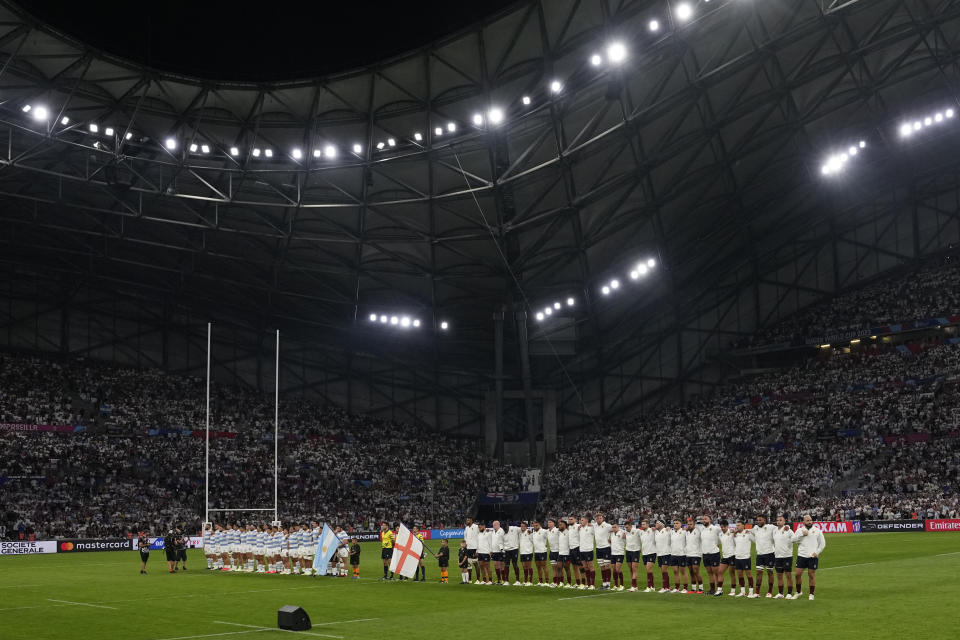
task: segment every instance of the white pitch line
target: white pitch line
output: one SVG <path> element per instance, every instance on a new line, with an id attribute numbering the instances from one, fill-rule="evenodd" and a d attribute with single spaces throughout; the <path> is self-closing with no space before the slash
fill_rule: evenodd
<path id="1" fill-rule="evenodd" d="M 296 633 L 296 634 L 339 639 L 343 639 L 343 636 L 315 633 L 307 631 L 294 631 L 276 628 L 245 624 L 221 621 L 214 621 L 214 623 L 221 624 L 244 627 L 260 630 L 279 631 L 290 633 Z"/>
<path id="2" fill-rule="evenodd" d="M 274 629 L 260 628 L 254 629 L 241 631 L 227 632 L 176 637 L 172 638 L 164 638 L 158 640 L 187 640 L 199 638 L 206 638 L 211 637 L 244 634 L 257 633 Z"/>
<path id="3" fill-rule="evenodd" d="M 47 599 L 48 601 L 66 604 L 69 605 L 84 606 L 98 608 L 117 610 L 117 608 L 103 605 L 86 603 L 80 602 L 67 601 L 54 599 Z"/>
<path id="4" fill-rule="evenodd" d="M 610 591 L 610 592 L 601 593 L 570 597 L 559 598 L 558 601 L 570 600 L 577 599 L 599 597 L 607 595 L 611 595 L 619 592 Z"/>
<path id="5" fill-rule="evenodd" d="M 318 623 L 313 623 L 312 626 L 322 626 L 351 623 L 369 621 L 377 620 L 380 618 L 367 618 L 363 619 L 357 619 L 341 621 L 337 621 Z"/>
<path id="6" fill-rule="evenodd" d="M 958 552 L 953 552 L 940 554 L 936 554 L 937 557 L 949 556 L 954 555 L 960 554 L 960 551 L 956 551 Z"/>
<path id="7" fill-rule="evenodd" d="M 877 563 L 871 562 L 866 563 L 861 563 L 846 565 L 837 566 L 831 567 L 826 567 L 820 571 L 835 569 L 847 568 L 860 566 L 864 566 L 873 565 Z"/>
<path id="8" fill-rule="evenodd" d="M 37 587 L 44 586 L 42 585 L 34 584 L 30 584 L 24 585 L 16 584 L 18 585 L 0 586 L 0 589 L 19 588 L 26 588 Z"/>

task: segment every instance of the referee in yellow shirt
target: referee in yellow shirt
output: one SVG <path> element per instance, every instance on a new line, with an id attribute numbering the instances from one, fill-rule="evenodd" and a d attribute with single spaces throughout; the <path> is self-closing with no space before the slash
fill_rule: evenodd
<path id="1" fill-rule="evenodd" d="M 380 536 L 382 549 L 381 556 L 383 560 L 383 576 L 380 580 L 394 580 L 394 575 L 391 571 L 388 579 L 388 573 L 389 567 L 392 557 L 395 538 L 394 532 L 388 527 L 387 523 L 382 523 Z"/>

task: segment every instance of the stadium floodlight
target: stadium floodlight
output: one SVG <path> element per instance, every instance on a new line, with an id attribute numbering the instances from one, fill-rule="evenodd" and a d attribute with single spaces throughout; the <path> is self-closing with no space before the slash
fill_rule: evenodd
<path id="1" fill-rule="evenodd" d="M 602 57 L 598 54 L 593 54 L 590 58 L 590 62 L 592 66 L 600 66 L 602 63 Z"/>
<path id="2" fill-rule="evenodd" d="M 22 111 L 25 113 L 29 113 L 32 109 L 32 105 L 30 104 L 26 104 L 22 107 Z"/>
<path id="3" fill-rule="evenodd" d="M 552 93 L 556 94 L 561 92 L 563 87 L 562 83 L 558 80 L 552 80 L 549 86 Z"/>
<path id="4" fill-rule="evenodd" d="M 656 265 L 656 260 L 653 258 L 649 258 L 647 261 L 647 267 L 653 269 Z"/>
<path id="5" fill-rule="evenodd" d="M 943 120 L 943 114 L 939 112 L 937 113 L 936 113 L 934 117 L 934 121 L 937 123 L 941 123 Z"/>
<path id="6" fill-rule="evenodd" d="M 377 314 L 373 313 L 371 315 L 370 313 L 369 319 L 371 322 L 375 322 L 377 319 L 378 318 Z"/>
<path id="7" fill-rule="evenodd" d="M 639 278 L 639 274 L 637 270 L 633 270 L 629 273 L 629 277 L 634 280 L 638 279 Z"/>
<path id="8" fill-rule="evenodd" d="M 913 123 L 913 127 L 914 131 L 918 131 L 922 128 L 922 124 L 920 121 L 916 121 Z"/>
<path id="9" fill-rule="evenodd" d="M 381 150 L 385 147 L 385 143 L 381 141 L 377 143 L 376 148 L 379 150 Z"/>
<path id="10" fill-rule="evenodd" d="M 88 131 L 91 133 L 98 133 L 99 129 L 97 124 L 95 123 L 90 123 L 88 126 Z"/>
<path id="11" fill-rule="evenodd" d="M 189 147 L 190 152 L 192 153 L 196 153 L 198 149 L 198 145 L 195 143 L 191 143 Z"/>
<path id="12" fill-rule="evenodd" d="M 619 288 L 620 284 L 619 280 L 615 279 L 612 279 L 610 283 L 610 288 L 615 290 Z"/>
<path id="13" fill-rule="evenodd" d="M 648 22 L 648 28 L 650 32 L 655 32 L 659 31 L 660 25 L 658 20 L 653 19 Z"/>
<path id="14" fill-rule="evenodd" d="M 948 118 L 953 118 L 954 116 L 954 109 L 950 108 L 945 111 L 945 117 Z"/>
<path id="15" fill-rule="evenodd" d="M 165 147 L 169 150 L 175 150 L 177 146 L 176 140 L 172 137 L 168 137 L 165 141 Z"/>
<path id="16" fill-rule="evenodd" d="M 859 148 L 861 148 L 862 149 L 866 147 L 866 141 L 864 140 L 860 140 L 858 144 Z"/>
<path id="17" fill-rule="evenodd" d="M 483 125 L 484 120 L 482 114 L 478 113 L 474 113 L 472 117 L 472 121 L 474 125 L 479 127 Z"/>
<path id="18" fill-rule="evenodd" d="M 67 116 L 64 116 L 61 120 L 61 124 L 65 126 L 69 124 L 70 120 L 71 119 Z"/>
<path id="19" fill-rule="evenodd" d="M 362 147 L 359 143 L 355 143 L 353 146 L 353 153 L 359 155 L 362 153 Z"/>
<path id="20" fill-rule="evenodd" d="M 537 312 L 536 315 L 536 319 L 539 323 L 539 321 L 543 321 L 544 317 L 545 317 L 543 312 Z"/>
<path id="21" fill-rule="evenodd" d="M 560 310 L 562 306 L 560 302 L 556 301 L 558 302 L 554 302 L 553 305 L 554 309 L 559 310 Z"/>
<path id="22" fill-rule="evenodd" d="M 601 290 L 602 294 L 605 295 L 609 295 L 610 291 L 610 290 L 609 286 L 604 285 Z"/>
<path id="23" fill-rule="evenodd" d="M 380 321 L 382 324 L 386 324 L 388 321 L 388 317 L 385 315 L 381 315 L 380 317 Z"/>
<path id="24" fill-rule="evenodd" d="M 504 119 L 504 114 L 503 110 L 497 107 L 493 107 L 488 113 L 488 119 L 490 123 L 494 125 L 498 125 L 502 123 Z"/>
<path id="25" fill-rule="evenodd" d="M 128 141 L 132 139 L 133 135 L 133 133 L 128 131 L 125 135 L 124 138 L 124 139 Z"/>
<path id="26" fill-rule="evenodd" d="M 239 156 L 239 150 L 237 147 L 233 146 L 234 147 L 231 147 L 229 151 L 231 156 L 235 157 Z"/>
<path id="27" fill-rule="evenodd" d="M 435 128 L 434 132 L 437 137 L 442 136 L 443 132 L 443 129 L 439 126 Z"/>
<path id="28" fill-rule="evenodd" d="M 415 328 L 419 328 L 421 325 L 421 321 L 418 319 L 414 319 L 413 321 L 413 325 Z"/>
<path id="29" fill-rule="evenodd" d="M 573 307 L 575 304 L 575 299 L 572 297 L 568 297 L 566 301 L 568 307 Z"/>
<path id="30" fill-rule="evenodd" d="M 621 41 L 616 41 L 609 44 L 606 51 L 608 63 L 616 64 L 620 64 L 627 58 L 627 48 Z"/>
<path id="31" fill-rule="evenodd" d="M 908 137 L 912 135 L 913 129 L 912 125 L 909 123 L 903 123 L 900 128 L 900 133 L 901 137 Z"/>
<path id="32" fill-rule="evenodd" d="M 329 159 L 336 158 L 337 154 L 337 148 L 331 144 L 327 144 L 324 148 L 324 156 Z"/>
<path id="33" fill-rule="evenodd" d="M 292 151 L 292 155 L 294 159 L 300 160 L 303 156 L 302 150 L 298 148 L 294 148 Z"/>
<path id="34" fill-rule="evenodd" d="M 446 127 L 449 132 L 454 132 L 458 129 L 456 123 L 451 121 L 447 123 Z"/>
<path id="35" fill-rule="evenodd" d="M 933 122 L 932 118 L 928 116 L 924 120 L 924 126 L 931 126 Z"/>
<path id="36" fill-rule="evenodd" d="M 422 141 L 423 137 L 421 133 L 419 132 L 415 132 L 414 135 L 414 140 L 418 142 Z"/>
<path id="37" fill-rule="evenodd" d="M 114 128 L 108 126 L 108 127 L 105 128 L 104 133 L 107 137 L 113 137 L 115 133 Z"/>
<path id="38" fill-rule="evenodd" d="M 522 104 L 526 105 L 530 105 L 531 101 L 531 97 L 524 95 L 521 100 Z"/>
<path id="39" fill-rule="evenodd" d="M 543 313 L 547 316 L 548 316 L 552 315 L 553 311 L 552 307 L 548 306 L 543 311 Z"/>
<path id="40" fill-rule="evenodd" d="M 100 149 L 100 143 L 99 141 L 95 141 L 93 144 L 93 148 L 98 149 Z"/>
<path id="41" fill-rule="evenodd" d="M 261 154 L 261 149 L 257 148 L 254 148 L 252 152 L 252 155 L 255 157 L 259 157 Z"/>
<path id="42" fill-rule="evenodd" d="M 268 158 L 272 158 L 273 154 L 272 149 L 268 148 L 264 150 L 264 155 Z"/>
<path id="43" fill-rule="evenodd" d="M 675 13 L 676 17 L 681 21 L 687 21 L 692 17 L 693 13 L 693 9 L 691 5 L 686 2 L 682 2 L 676 6 Z"/>
<path id="44" fill-rule="evenodd" d="M 318 159 L 322 157 L 322 150 L 318 148 L 314 148 L 312 152 L 313 157 Z"/>
<path id="45" fill-rule="evenodd" d="M 49 118 L 49 113 L 48 109 L 44 106 L 37 106 L 33 111 L 32 115 L 34 120 L 41 121 L 45 121 Z"/>
<path id="46" fill-rule="evenodd" d="M 407 328 L 411 325 L 411 319 L 408 317 L 404 316 L 403 318 L 402 316 L 400 323 L 402 327 Z"/>
<path id="47" fill-rule="evenodd" d="M 393 147 L 397 146 L 396 145 L 396 140 L 393 138 L 388 138 L 387 142 L 388 146 Z"/>
<path id="48" fill-rule="evenodd" d="M 850 146 L 848 150 L 848 155 L 853 156 L 855 156 L 858 152 L 858 147 L 856 146 Z"/>
<path id="49" fill-rule="evenodd" d="M 441 330 L 442 330 L 446 331 L 449 327 L 449 325 L 447 321 L 442 321 L 440 325 Z"/>
<path id="50" fill-rule="evenodd" d="M 396 316 L 391 316 L 390 319 L 390 324 L 393 325 L 397 325 L 399 322 L 399 318 Z"/>

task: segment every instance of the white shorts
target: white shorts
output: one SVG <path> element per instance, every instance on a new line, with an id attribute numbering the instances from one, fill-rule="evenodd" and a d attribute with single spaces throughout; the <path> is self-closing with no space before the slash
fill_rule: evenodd
<path id="1" fill-rule="evenodd" d="M 345 558 L 348 557 L 349 553 L 347 549 L 345 548 L 341 548 L 339 549 L 338 550 L 338 554 L 341 558 Z"/>
<path id="2" fill-rule="evenodd" d="M 288 557 L 288 550 L 286 549 L 281 549 L 279 555 L 282 557 Z"/>
<path id="3" fill-rule="evenodd" d="M 265 553 L 265 547 L 259 546 L 255 548 L 254 554 L 259 556 L 263 556 Z"/>
<path id="4" fill-rule="evenodd" d="M 204 555 L 215 555 L 218 553 L 216 545 L 209 544 L 204 547 Z"/>

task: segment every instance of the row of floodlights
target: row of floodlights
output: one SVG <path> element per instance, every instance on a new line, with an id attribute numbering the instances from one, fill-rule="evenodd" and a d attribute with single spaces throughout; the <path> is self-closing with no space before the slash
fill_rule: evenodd
<path id="1" fill-rule="evenodd" d="M 820 171 L 825 175 L 831 175 L 842 172 L 846 168 L 848 161 L 857 156 L 860 151 L 866 148 L 866 141 L 861 139 L 858 143 L 850 145 L 846 150 L 830 155 L 822 166 Z"/>
<path id="2" fill-rule="evenodd" d="M 384 314 L 370 313 L 368 318 L 371 323 L 377 323 L 390 326 L 397 327 L 404 329 L 417 328 L 421 327 L 421 320 L 407 316 L 388 315 Z M 439 328 L 444 331 L 449 330 L 449 323 L 446 321 L 440 321 Z"/>
<path id="3" fill-rule="evenodd" d="M 542 311 L 538 311 L 535 315 L 536 320 L 539 322 L 552 315 L 555 311 L 559 312 L 563 307 L 560 301 L 556 301 L 545 307 Z M 574 307 L 576 303 L 575 298 L 569 296 L 566 300 L 566 306 L 570 308 Z"/>
<path id="4" fill-rule="evenodd" d="M 946 120 L 954 118 L 955 112 L 954 108 L 949 108 L 944 111 L 933 114 L 917 120 L 904 122 L 900 126 L 899 130 L 901 138 L 908 138 L 925 128 L 944 123 Z"/>
<path id="5" fill-rule="evenodd" d="M 645 261 L 639 262 L 633 267 L 629 273 L 630 279 L 635 281 L 645 277 L 655 268 L 657 264 L 655 258 L 650 258 Z M 621 284 L 619 280 L 615 278 L 602 286 L 600 291 L 605 296 L 609 295 L 620 288 Z"/>

